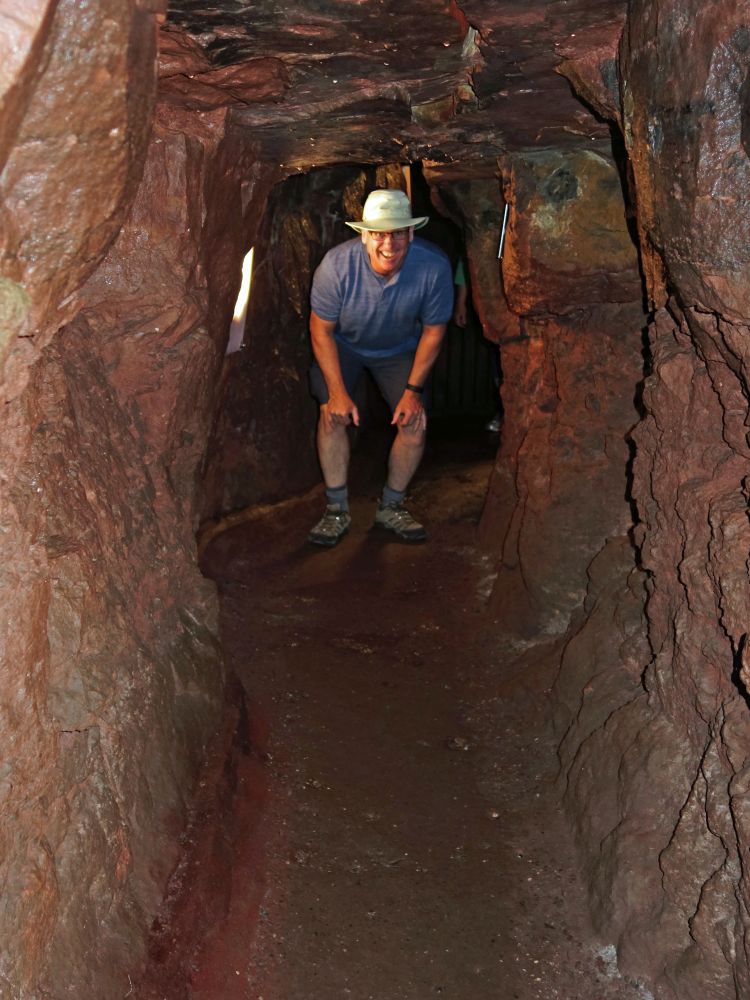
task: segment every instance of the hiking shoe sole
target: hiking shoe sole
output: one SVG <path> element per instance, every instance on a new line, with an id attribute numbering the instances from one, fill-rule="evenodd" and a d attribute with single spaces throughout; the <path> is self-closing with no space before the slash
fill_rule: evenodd
<path id="1" fill-rule="evenodd" d="M 308 535 L 308 543 L 322 547 L 333 548 L 345 537 L 349 530 L 348 527 L 335 537 L 332 537 L 327 535 L 317 534 L 312 530 Z"/>

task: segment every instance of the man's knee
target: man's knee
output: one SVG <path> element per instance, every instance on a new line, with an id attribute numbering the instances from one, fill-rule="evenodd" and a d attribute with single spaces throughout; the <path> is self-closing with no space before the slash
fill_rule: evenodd
<path id="1" fill-rule="evenodd" d="M 342 437 L 346 438 L 347 430 L 346 425 L 332 420 L 328 410 L 328 404 L 321 404 L 319 414 L 318 428 L 319 432 L 327 437 Z"/>
<path id="2" fill-rule="evenodd" d="M 424 421 L 420 421 L 411 426 L 397 425 L 397 435 L 404 443 L 413 447 L 424 444 L 426 436 L 426 425 Z"/>

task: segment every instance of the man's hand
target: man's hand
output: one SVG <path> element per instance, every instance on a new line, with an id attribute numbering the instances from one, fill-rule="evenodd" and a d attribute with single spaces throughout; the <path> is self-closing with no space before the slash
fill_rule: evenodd
<path id="1" fill-rule="evenodd" d="M 468 289 L 466 285 L 458 285 L 456 288 L 453 320 L 456 325 L 461 328 L 465 327 L 467 323 L 468 307 Z"/>
<path id="2" fill-rule="evenodd" d="M 403 394 L 394 412 L 391 424 L 413 430 L 424 430 L 426 426 L 426 414 L 419 395 L 407 389 Z"/>
<path id="3" fill-rule="evenodd" d="M 337 394 L 332 394 L 327 403 L 322 408 L 322 412 L 328 422 L 330 428 L 337 426 L 345 426 L 351 423 L 359 427 L 360 418 L 357 406 L 346 392 Z"/>

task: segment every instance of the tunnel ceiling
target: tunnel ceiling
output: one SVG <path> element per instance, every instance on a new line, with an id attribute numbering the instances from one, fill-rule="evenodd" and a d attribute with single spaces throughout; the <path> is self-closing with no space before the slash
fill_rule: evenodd
<path id="1" fill-rule="evenodd" d="M 163 100 L 199 111 L 230 105 L 232 121 L 262 146 L 265 155 L 297 170 L 344 160 L 424 159 L 471 168 L 506 152 L 530 147 L 587 148 L 610 139 L 607 124 L 573 95 L 570 79 L 605 116 L 617 107 L 615 53 L 626 12 L 626 0 L 477 0 L 461 6 L 440 0 L 322 0 L 282 3 L 277 0 L 173 0 L 162 33 L 160 72 Z"/>

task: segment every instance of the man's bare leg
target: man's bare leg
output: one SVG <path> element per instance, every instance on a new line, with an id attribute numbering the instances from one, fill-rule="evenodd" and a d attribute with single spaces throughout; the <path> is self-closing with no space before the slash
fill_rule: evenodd
<path id="1" fill-rule="evenodd" d="M 389 457 L 387 485 L 394 491 L 405 493 L 413 476 L 418 468 L 424 452 L 426 434 L 424 426 L 413 428 L 399 426 Z"/>
<path id="2" fill-rule="evenodd" d="M 329 547 L 336 545 L 349 529 L 351 521 L 348 509 L 347 478 L 350 448 L 346 425 L 342 420 L 331 419 L 326 405 L 321 406 L 317 435 L 318 454 L 326 489 L 327 506 L 325 514 L 308 535 L 308 540 L 313 544 Z"/>
<path id="3" fill-rule="evenodd" d="M 326 488 L 333 489 L 345 486 L 347 482 L 350 448 L 346 425 L 332 421 L 328 414 L 326 405 L 321 406 L 317 432 L 317 444 L 319 460 Z"/>
<path id="4" fill-rule="evenodd" d="M 421 542 L 426 540 L 427 534 L 423 526 L 417 522 L 403 505 L 404 495 L 412 478 L 418 467 L 424 451 L 425 439 L 425 426 L 423 418 L 415 427 L 398 426 L 397 433 L 389 457 L 388 478 L 379 507 L 375 516 L 375 525 L 394 533 L 401 541 L 412 542 Z"/>

